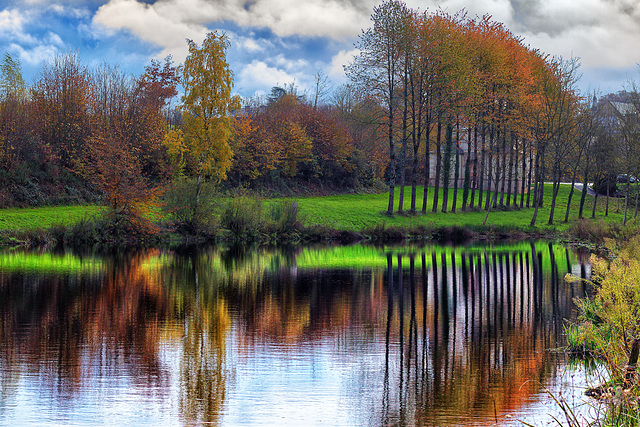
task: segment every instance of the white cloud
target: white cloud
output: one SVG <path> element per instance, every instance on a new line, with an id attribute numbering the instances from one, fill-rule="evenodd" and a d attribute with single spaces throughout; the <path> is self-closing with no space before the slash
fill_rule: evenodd
<path id="1" fill-rule="evenodd" d="M 243 36 L 236 33 L 230 32 L 226 32 L 227 35 L 232 43 L 238 47 L 250 53 L 254 53 L 266 51 L 268 49 L 273 49 L 273 43 L 267 40 L 263 39 L 256 38 L 252 33 L 247 36 Z"/>
<path id="2" fill-rule="evenodd" d="M 33 66 L 41 64 L 43 62 L 48 60 L 58 53 L 58 49 L 53 45 L 49 45 L 41 44 L 29 49 L 17 44 L 10 44 L 9 50 L 17 53 L 21 61 L 22 62 Z"/>
<path id="3" fill-rule="evenodd" d="M 331 78 L 337 81 L 344 82 L 346 78 L 344 71 L 344 66 L 351 62 L 356 55 L 358 55 L 359 51 L 358 49 L 354 49 L 350 50 L 342 50 L 332 58 L 331 64 L 328 73 Z"/>
<path id="4" fill-rule="evenodd" d="M 255 0 L 251 2 L 232 0 L 159 0 L 152 4 L 145 4 L 138 0 L 111 0 L 100 7 L 94 18 L 94 22 L 115 30 L 127 29 L 140 38 L 165 48 L 176 48 L 176 39 L 183 42 L 186 37 L 203 40 L 206 30 L 205 25 L 217 22 L 229 21 L 244 27 L 268 28 L 280 37 L 296 35 L 345 39 L 355 36 L 363 26 L 368 25 L 369 7 L 353 7 L 353 3 L 330 0 Z"/>
<path id="5" fill-rule="evenodd" d="M 5 9 L 5 10 L 0 11 L 0 38 L 17 42 L 21 44 L 37 44 L 37 39 L 25 31 L 25 25 L 31 20 L 27 13 L 15 9 L 9 10 Z"/>
<path id="6" fill-rule="evenodd" d="M 6 9 L 1 11 L 0 12 L 0 32 L 5 33 L 18 33 L 22 31 L 23 25 L 25 19 L 23 15 L 16 9 L 10 10 Z"/>
<path id="7" fill-rule="evenodd" d="M 60 36 L 58 34 L 51 32 L 49 32 L 46 38 L 46 42 L 52 45 L 59 47 L 64 47 L 64 43 Z"/>
<path id="8" fill-rule="evenodd" d="M 245 66 L 240 72 L 235 86 L 244 92 L 262 90 L 278 85 L 282 85 L 294 82 L 297 80 L 295 75 L 291 74 L 284 70 L 269 66 L 264 62 L 256 60 Z"/>
<path id="9" fill-rule="evenodd" d="M 91 17 L 91 14 L 88 9 L 82 8 L 78 8 L 65 6 L 60 4 L 50 4 L 46 1 L 42 2 L 48 5 L 53 12 L 59 15 L 71 17 L 78 19 L 86 19 Z"/>
<path id="10" fill-rule="evenodd" d="M 640 38 L 640 8 L 636 8 L 635 15 L 621 12 L 614 2 L 595 1 L 590 0 L 587 7 L 565 1 L 554 5 L 550 3 L 542 10 L 540 20 L 546 19 L 548 21 L 533 24 L 522 32 L 526 42 L 544 52 L 568 58 L 572 56 L 580 57 L 583 67 L 630 67 L 640 61 L 640 52 L 637 47 L 637 42 Z"/>
<path id="11" fill-rule="evenodd" d="M 247 25 L 270 28 L 276 35 L 283 36 L 298 35 L 316 37 L 327 37 L 335 39 L 345 39 L 357 35 L 360 29 L 368 25 L 369 7 L 354 7 L 354 3 L 326 0 L 257 0 L 250 5 L 245 13 L 239 13 L 237 9 L 234 14 L 228 18 L 241 25 Z"/>
<path id="12" fill-rule="evenodd" d="M 637 42 L 640 38 L 640 4 L 636 1 L 620 0 L 478 0 L 471 2 L 464 0 L 409 0 L 408 6 L 422 9 L 439 7 L 452 14 L 465 7 L 469 17 L 491 15 L 493 20 L 504 23 L 507 28 L 517 35 L 523 36 L 527 44 L 548 54 L 566 57 L 580 57 L 583 67 L 628 67 L 640 61 L 640 52 L 637 47 Z"/>
<path id="13" fill-rule="evenodd" d="M 208 29 L 203 25 L 191 22 L 183 22 L 170 14 L 163 8 L 143 4 L 135 0 L 113 0 L 100 7 L 94 18 L 94 23 L 112 30 L 128 30 L 141 39 L 161 47 L 160 58 L 171 53 L 178 62 L 183 61 L 188 52 L 185 40 L 192 39 L 199 42 L 205 39 Z"/>
<path id="14" fill-rule="evenodd" d="M 264 49 L 259 43 L 252 39 L 248 38 L 244 38 L 242 41 L 241 46 L 246 50 L 250 52 L 255 52 L 264 50 Z"/>
<path id="15" fill-rule="evenodd" d="M 289 72 L 298 71 L 308 67 L 309 63 L 303 59 L 297 59 L 293 60 L 286 57 L 282 54 L 280 54 L 275 56 L 272 60 L 275 64 L 281 68 L 283 68 Z"/>

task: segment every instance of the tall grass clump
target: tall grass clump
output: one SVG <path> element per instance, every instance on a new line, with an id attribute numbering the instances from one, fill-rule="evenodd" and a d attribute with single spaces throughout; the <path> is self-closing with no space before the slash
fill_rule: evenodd
<path id="1" fill-rule="evenodd" d="M 263 203 L 259 199 L 241 196 L 232 198 L 228 201 L 220 216 L 220 223 L 221 227 L 229 231 L 234 240 L 258 240 L 261 233 L 264 228 L 263 209 Z"/>
<path id="2" fill-rule="evenodd" d="M 220 198 L 216 185 L 210 182 L 202 183 L 200 200 L 197 212 L 194 216 L 194 207 L 196 191 L 196 180 L 189 178 L 182 178 L 173 182 L 170 188 L 164 193 L 162 209 L 166 227 L 170 230 L 183 235 L 210 238 L 215 238 L 219 231 L 220 225 L 219 220 Z"/>
<path id="3" fill-rule="evenodd" d="M 266 228 L 266 232 L 281 240 L 297 240 L 301 237 L 300 234 L 303 229 L 303 225 L 299 218 L 298 206 L 297 202 L 282 201 L 274 203 L 269 207 Z"/>
<path id="4" fill-rule="evenodd" d="M 570 230 L 571 234 L 579 240 L 596 244 L 600 244 L 604 243 L 605 239 L 612 236 L 611 225 L 601 220 L 596 221 L 584 219 L 580 219 L 573 224 Z"/>
<path id="5" fill-rule="evenodd" d="M 606 222 L 601 219 L 594 221 L 595 220 L 580 219 L 573 224 L 570 229 L 571 234 L 580 240 L 597 244 L 602 244 L 608 239 L 615 239 L 621 242 L 627 242 L 640 232 L 637 224 L 629 224 L 625 226 L 617 222 Z"/>
<path id="6" fill-rule="evenodd" d="M 231 239 L 235 241 L 287 242 L 296 242 L 302 239 L 305 229 L 299 217 L 297 202 L 283 201 L 267 204 L 260 199 L 244 196 L 239 196 L 228 200 L 220 216 L 220 226 L 229 233 Z"/>

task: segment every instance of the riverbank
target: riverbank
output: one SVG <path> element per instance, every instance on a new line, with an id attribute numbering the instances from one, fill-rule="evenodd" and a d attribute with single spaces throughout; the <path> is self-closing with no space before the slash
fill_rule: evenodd
<path id="1" fill-rule="evenodd" d="M 539 211 L 536 226 L 529 226 L 535 209 L 523 207 L 515 207 L 491 209 L 488 216 L 484 209 L 473 208 L 461 212 L 462 196 L 458 191 L 455 213 L 451 200 L 447 208 L 448 212 L 443 213 L 441 205 L 433 212 L 433 189 L 427 201 L 427 213 L 411 213 L 407 210 L 410 199 L 410 186 L 405 189 L 406 198 L 403 212 L 387 216 L 388 193 L 263 199 L 250 197 L 235 198 L 223 197 L 217 198 L 210 204 L 217 207 L 207 216 L 206 233 L 196 233 L 181 226 L 168 210 L 160 210 L 156 224 L 158 229 L 156 234 L 135 236 L 124 233 L 117 235 L 117 230 L 107 220 L 108 208 L 92 205 L 0 210 L 0 240 L 3 245 L 20 245 L 29 246 L 65 244 L 84 244 L 109 242 L 116 245 L 141 244 L 153 245 L 158 244 L 206 241 L 244 241 L 301 243 L 307 241 L 332 240 L 345 243 L 361 240 L 384 241 L 415 240 L 429 240 L 461 242 L 471 240 L 501 240 L 531 238 L 578 240 L 588 243 L 601 243 L 604 238 L 624 232 L 621 226 L 625 200 L 610 198 L 607 213 L 605 197 L 599 197 L 596 209 L 596 219 L 578 220 L 579 193 L 574 193 L 568 223 L 564 221 L 570 185 L 562 185 L 559 191 L 553 224 L 548 224 L 552 192 L 546 191 L 544 205 Z M 594 197 L 587 196 L 583 216 L 590 217 Z M 416 206 L 421 210 L 423 189 L 419 188 Z M 630 208 L 628 224 L 633 226 L 637 223 Z M 526 207 L 526 195 L 523 201 Z"/>

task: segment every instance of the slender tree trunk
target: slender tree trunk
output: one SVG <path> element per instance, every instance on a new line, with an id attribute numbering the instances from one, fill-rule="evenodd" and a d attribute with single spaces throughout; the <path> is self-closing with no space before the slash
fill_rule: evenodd
<path id="1" fill-rule="evenodd" d="M 404 80 L 403 107 L 402 132 L 402 141 L 400 165 L 401 169 L 400 174 L 400 191 L 399 198 L 398 213 L 403 213 L 403 206 L 405 189 L 406 179 L 406 152 L 408 139 L 407 135 L 408 119 L 408 101 L 407 66 L 407 61 L 405 57 Z"/>
<path id="2" fill-rule="evenodd" d="M 640 181 L 636 181 L 636 207 L 633 213 L 633 217 L 636 218 L 638 215 L 638 196 L 640 196 Z"/>
<path id="3" fill-rule="evenodd" d="M 398 208 L 397 212 L 401 214 L 403 211 L 403 206 L 405 190 L 406 180 L 406 140 L 403 140 L 399 162 L 400 170 L 400 176 L 399 183 L 400 189 L 398 202 L 399 202 Z"/>
<path id="4" fill-rule="evenodd" d="M 596 210 L 598 195 L 599 194 L 596 190 L 595 192 L 594 200 L 593 202 L 591 219 L 595 219 L 596 217 Z M 594 182 L 596 182 L 595 179 Z"/>
<path id="5" fill-rule="evenodd" d="M 545 163 L 545 148 L 543 148 L 540 160 L 540 172 L 539 187 L 540 191 L 539 196 L 537 201 L 540 207 L 544 207 L 544 196 L 545 178 L 546 174 Z"/>
<path id="6" fill-rule="evenodd" d="M 411 79 L 411 95 L 412 117 L 412 144 L 413 150 L 411 179 L 412 187 L 410 212 L 414 215 L 416 214 L 417 182 L 417 177 L 419 162 L 418 153 L 422 134 L 422 104 L 421 102 L 416 118 L 416 109 L 415 102 L 416 98 L 414 89 L 415 85 L 412 77 Z M 422 89 L 420 84 L 419 89 L 420 93 L 422 93 Z"/>
<path id="7" fill-rule="evenodd" d="M 478 185 L 478 135 L 477 122 L 474 125 L 474 149 L 473 172 L 472 174 L 473 178 L 473 182 L 471 186 L 470 209 L 474 209 L 475 192 Z M 469 154 L 470 156 L 470 149 Z"/>
<path id="8" fill-rule="evenodd" d="M 535 199 L 538 198 L 543 197 L 540 195 L 534 195 L 534 207 L 535 207 L 533 216 L 531 221 L 530 226 L 535 226 L 540 205 L 536 201 Z M 540 190 L 542 193 L 543 189 L 542 185 L 540 185 L 540 186 Z"/>
<path id="9" fill-rule="evenodd" d="M 495 207 L 497 202 L 496 202 L 498 194 L 497 189 L 493 191 L 493 199 L 492 203 L 487 203 L 486 206 L 486 212 L 485 217 L 483 221 L 483 226 L 486 225 L 486 224 L 492 204 Z M 496 176 L 495 178 L 496 186 L 499 180 L 499 176 Z M 500 169 L 496 168 L 496 173 L 499 174 L 499 170 Z"/>
<path id="10" fill-rule="evenodd" d="M 511 197 L 514 190 L 513 181 L 514 153 L 515 152 L 517 156 L 517 138 L 514 138 L 514 135 L 512 131 L 511 136 L 511 142 L 509 149 L 509 162 L 507 182 L 507 199 L 506 203 L 507 207 L 511 206 Z M 514 206 L 516 203 L 516 197 L 514 193 Z M 516 169 L 516 181 L 517 179 L 517 167 Z"/>
<path id="11" fill-rule="evenodd" d="M 525 178 L 527 170 L 526 151 L 526 139 L 523 138 L 521 142 L 522 152 L 522 176 L 521 180 L 520 199 L 520 210 L 524 207 L 525 188 L 526 182 L 526 178 Z M 530 169 L 530 164 L 529 167 Z"/>
<path id="12" fill-rule="evenodd" d="M 628 207 L 629 192 L 630 182 L 630 175 L 627 176 L 627 181 L 625 191 L 625 201 L 623 219 L 622 223 L 624 227 L 625 224 L 626 226 Z"/>
<path id="13" fill-rule="evenodd" d="M 411 205 L 410 212 L 415 215 L 416 209 L 417 185 L 417 177 L 419 160 L 418 158 L 419 142 L 413 144 L 412 170 L 411 175 L 412 192 L 411 193 Z"/>
<path id="14" fill-rule="evenodd" d="M 442 124 L 440 118 L 438 118 L 437 128 L 436 143 L 436 168 L 435 175 L 433 203 L 432 212 L 437 213 L 440 182 L 441 162 L 442 162 L 441 143 L 441 138 Z"/>
<path id="15" fill-rule="evenodd" d="M 583 187 L 581 195 L 580 202 L 578 217 L 579 219 L 583 219 L 583 212 L 584 206 L 588 192 L 588 167 L 584 171 Z"/>
<path id="16" fill-rule="evenodd" d="M 542 152 L 537 156 L 536 161 L 536 181 L 535 185 L 536 189 L 534 195 L 534 213 L 531 221 L 530 226 L 535 226 L 539 209 L 542 205 L 541 200 L 543 198 L 544 190 L 544 178 L 543 180 L 544 172 L 544 149 L 542 149 Z"/>
<path id="17" fill-rule="evenodd" d="M 489 144 L 490 144 L 487 162 L 487 175 L 486 182 L 487 180 L 486 192 L 486 196 L 485 205 L 491 202 L 492 180 L 494 150 L 493 141 L 493 127 L 490 131 L 490 139 Z M 487 209 L 487 206 L 484 207 Z"/>
<path id="18" fill-rule="evenodd" d="M 430 125 L 427 124 L 426 129 L 425 154 L 425 178 L 423 190 L 422 213 L 426 215 L 429 189 L 430 181 Z"/>
<path id="19" fill-rule="evenodd" d="M 201 193 L 202 174 L 201 170 L 198 175 L 196 189 L 195 200 L 193 212 L 193 220 L 192 220 L 195 226 L 197 227 L 198 221 L 199 205 Z"/>
<path id="20" fill-rule="evenodd" d="M 502 129 L 502 151 L 501 155 L 502 163 L 500 173 L 501 177 L 500 190 L 500 199 L 499 203 L 501 207 L 504 207 L 504 199 L 506 183 L 506 175 L 507 161 L 506 138 L 506 130 Z"/>
<path id="21" fill-rule="evenodd" d="M 470 162 L 471 154 L 471 138 L 472 132 L 470 123 L 468 127 L 467 140 L 467 146 L 465 168 L 464 173 L 463 190 L 463 194 L 462 211 L 466 211 L 469 195 L 471 175 L 471 171 L 470 170 L 471 166 Z"/>
<path id="22" fill-rule="evenodd" d="M 482 135 L 481 139 L 482 145 L 482 154 L 480 166 L 480 170 L 478 175 L 479 179 L 479 183 L 478 187 L 479 191 L 478 200 L 478 208 L 481 209 L 483 200 L 483 191 L 485 188 L 485 170 L 486 148 L 486 132 L 485 125 L 483 122 L 482 129 Z"/>
<path id="23" fill-rule="evenodd" d="M 500 185 L 501 183 L 499 179 L 500 172 L 502 166 L 500 162 L 501 158 L 504 154 L 500 148 L 499 149 L 500 143 L 501 133 L 498 127 L 495 144 L 495 170 L 494 175 L 495 173 L 494 184 L 494 191 L 500 195 Z M 498 197 L 494 197 L 492 206 L 495 210 L 498 205 Z"/>
<path id="24" fill-rule="evenodd" d="M 526 207 L 527 209 L 531 207 L 530 201 L 531 197 L 532 174 L 533 170 L 535 169 L 534 165 L 533 150 L 533 142 L 530 142 L 531 148 L 529 154 L 529 166 L 527 182 L 527 198 Z M 537 155 L 536 158 L 537 160 Z"/>
<path id="25" fill-rule="evenodd" d="M 577 167 L 579 162 L 576 162 L 576 163 L 573 170 L 570 191 L 567 202 L 567 207 L 566 209 L 564 223 L 568 222 L 571 205 L 573 195 L 575 187 L 575 185 L 577 174 Z"/>
<path id="26" fill-rule="evenodd" d="M 446 127 L 445 136 L 445 151 L 443 159 L 443 164 L 442 187 L 443 191 L 442 210 L 443 214 L 447 212 L 448 199 L 449 193 L 451 174 L 451 160 L 453 148 L 453 139 L 452 135 L 453 129 L 452 125 L 448 123 Z"/>
<path id="27" fill-rule="evenodd" d="M 387 214 L 392 216 L 394 205 L 394 194 L 396 182 L 396 167 L 395 144 L 393 138 L 393 115 L 392 102 L 393 102 L 392 98 L 389 107 L 388 137 L 389 143 L 389 159 L 390 159 L 388 172 L 389 184 L 389 196 Z"/>
<path id="28" fill-rule="evenodd" d="M 609 216 L 608 215 L 609 207 L 610 187 L 610 178 L 608 177 L 606 181 L 607 185 L 606 198 L 606 202 L 605 217 Z"/>
<path id="29" fill-rule="evenodd" d="M 538 206 L 539 184 L 540 168 L 538 155 L 537 157 L 536 155 L 535 175 L 534 173 L 533 184 L 533 195 L 532 206 L 534 207 Z"/>
<path id="30" fill-rule="evenodd" d="M 552 200 L 550 208 L 550 214 L 548 222 L 549 226 L 553 224 L 555 208 L 556 204 L 557 195 L 559 190 L 560 182 L 560 171 L 556 170 L 553 175 L 554 179 L 552 185 Z"/>
<path id="31" fill-rule="evenodd" d="M 454 182 L 454 190 L 452 203 L 452 207 L 451 212 L 455 213 L 457 205 L 457 199 L 459 175 L 460 166 L 459 149 L 459 145 L 460 141 L 459 136 L 459 122 L 457 122 L 456 127 L 456 142 L 454 146 L 455 152 L 455 159 Z"/>

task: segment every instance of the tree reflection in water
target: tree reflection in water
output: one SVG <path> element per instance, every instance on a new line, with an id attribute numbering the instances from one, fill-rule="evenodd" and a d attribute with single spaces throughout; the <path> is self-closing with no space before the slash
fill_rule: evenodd
<path id="1" fill-rule="evenodd" d="M 80 423 L 104 413 L 108 404 L 121 409 L 124 401 L 132 402 L 118 420 L 130 421 L 137 416 L 150 423 L 221 424 L 248 421 L 255 423 L 277 422 L 289 416 L 294 420 L 349 424 L 441 425 L 494 423 L 496 417 L 522 413 L 557 373 L 556 355 L 547 350 L 561 345 L 562 319 L 574 316 L 572 299 L 585 293 L 584 284 L 566 284 L 561 277 L 568 271 L 587 277 L 589 265 L 565 248 L 534 243 L 492 248 L 399 247 L 395 248 L 354 247 L 349 249 L 187 249 L 179 251 L 139 250 L 104 257 L 101 271 L 54 274 L 0 268 L 0 423 L 24 420 L 44 423 L 37 414 L 17 415 L 20 410 L 49 408 L 44 419 Z M 30 393 L 40 399 L 27 405 L 16 396 Z M 80 402 L 93 410 L 77 413 L 72 408 Z"/>

